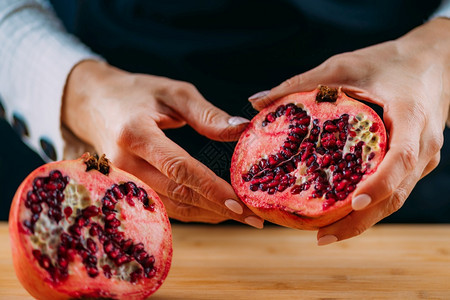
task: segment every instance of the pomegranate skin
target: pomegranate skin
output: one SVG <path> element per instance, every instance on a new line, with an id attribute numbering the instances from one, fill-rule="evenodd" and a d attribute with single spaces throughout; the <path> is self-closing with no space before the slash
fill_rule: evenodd
<path id="1" fill-rule="evenodd" d="M 352 210 L 351 201 L 354 190 L 374 172 L 384 157 L 387 145 L 386 140 L 387 136 L 383 121 L 370 107 L 349 97 L 339 89 L 332 89 L 336 98 L 317 102 L 322 87 L 313 91 L 292 94 L 279 99 L 261 111 L 253 118 L 236 145 L 231 164 L 231 183 L 238 197 L 257 215 L 273 223 L 292 228 L 307 230 L 314 230 L 328 225 L 348 215 Z M 333 142 L 339 141 L 339 135 L 342 131 L 345 127 L 345 138 L 341 142 L 345 145 L 325 147 L 330 145 L 330 133 L 337 138 Z M 320 131 L 308 154 L 305 148 L 315 126 Z M 288 105 L 293 104 L 299 109 L 296 116 L 286 114 Z M 298 124 L 305 124 L 309 131 L 303 135 L 292 134 L 293 130 L 300 133 L 303 127 Z M 278 163 L 268 166 L 271 158 L 275 155 L 282 158 Z M 336 151 L 342 156 L 327 164 Z M 314 173 L 322 174 L 322 182 L 313 179 Z M 282 168 L 280 178 L 276 183 L 274 178 Z M 288 154 L 284 157 L 279 153 L 287 149 Z M 289 139 L 301 141 L 293 144 Z M 348 153 L 352 154 L 347 161 L 345 158 Z M 274 188 L 270 191 L 271 182 Z"/>
<path id="2" fill-rule="evenodd" d="M 172 239 L 170 223 L 163 204 L 156 193 L 143 182 L 134 176 L 111 165 L 109 174 L 105 175 L 97 170 L 86 171 L 85 161 L 90 156 L 86 154 L 77 160 L 63 161 L 49 163 L 38 168 L 28 175 L 17 190 L 11 205 L 9 220 L 9 230 L 13 257 L 13 263 L 17 277 L 26 290 L 37 299 L 107 298 L 116 299 L 144 299 L 151 295 L 161 286 L 168 274 L 171 265 L 172 255 Z M 69 264 L 67 277 L 57 281 L 47 270 L 40 266 L 32 251 L 35 247 L 30 238 L 33 235 L 23 222 L 30 216 L 30 209 L 25 206 L 28 192 L 33 189 L 33 181 L 37 178 L 49 175 L 54 170 L 58 170 L 65 176 L 70 177 L 70 183 L 83 188 L 84 195 L 89 197 L 89 205 L 98 205 L 101 216 L 101 199 L 111 187 L 118 183 L 134 182 L 137 186 L 145 190 L 152 204 L 151 211 L 136 201 L 134 206 L 125 203 L 125 198 L 121 204 L 116 206 L 117 212 L 116 216 L 121 219 L 122 223 L 121 229 L 126 237 L 143 243 L 145 250 L 152 254 L 155 258 L 154 268 L 156 272 L 153 277 L 141 278 L 133 283 L 129 281 L 106 277 L 100 265 L 100 256 L 104 251 L 102 245 L 97 244 L 96 252 L 99 259 L 98 267 L 99 273 L 96 277 L 92 277 L 87 274 L 87 269 L 78 255 Z M 54 231 L 42 226 L 44 230 L 49 229 L 49 238 L 57 236 Z M 69 217 L 64 216 L 59 224 L 69 221 Z M 46 213 L 46 208 L 42 208 L 42 214 Z M 53 230 L 59 225 L 52 225 Z M 72 210 L 63 212 L 71 214 Z M 51 261 L 55 266 L 57 262 Z M 36 230 L 39 225 L 34 225 Z"/>

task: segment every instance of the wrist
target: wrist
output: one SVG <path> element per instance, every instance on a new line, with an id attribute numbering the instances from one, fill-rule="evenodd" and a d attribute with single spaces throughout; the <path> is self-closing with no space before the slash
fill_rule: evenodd
<path id="1" fill-rule="evenodd" d="M 414 29 L 397 40 L 400 45 L 400 51 L 405 55 L 414 56 L 418 59 L 430 64 L 438 63 L 447 68 L 446 72 L 450 71 L 450 19 L 444 18 L 435 18 Z"/>
<path id="2" fill-rule="evenodd" d="M 87 143 L 95 146 L 96 137 L 94 136 L 95 131 L 91 129 L 97 126 L 96 121 L 95 112 L 102 104 L 98 102 L 102 99 L 98 94 L 110 76 L 114 74 L 118 70 L 104 62 L 93 60 L 84 60 L 73 67 L 67 79 L 62 100 L 61 117 L 61 123 L 74 134 L 83 141 Z"/>
<path id="3" fill-rule="evenodd" d="M 437 71 L 438 77 L 435 77 L 434 82 L 441 82 L 442 91 L 441 94 L 441 104 L 443 119 L 450 128 L 450 18 L 437 17 L 418 27 L 396 41 L 401 55 L 412 58 L 420 65 L 424 71 L 429 72 L 430 70 Z"/>

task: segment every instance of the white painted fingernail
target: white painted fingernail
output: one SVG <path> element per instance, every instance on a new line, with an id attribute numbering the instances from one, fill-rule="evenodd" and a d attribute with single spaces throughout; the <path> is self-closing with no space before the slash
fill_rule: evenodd
<path id="1" fill-rule="evenodd" d="M 270 90 L 264 90 L 266 91 L 262 91 L 255 94 L 249 97 L 248 100 L 252 101 L 262 98 L 266 96 L 270 93 Z"/>
<path id="2" fill-rule="evenodd" d="M 248 123 L 251 121 L 247 119 L 242 117 L 234 116 L 235 117 L 231 117 L 228 119 L 228 123 L 233 126 L 242 125 L 240 124 Z"/>
<path id="3" fill-rule="evenodd" d="M 224 203 L 226 207 L 232 211 L 237 214 L 242 214 L 243 212 L 243 208 L 241 204 L 240 204 L 235 200 L 231 199 L 227 199 Z"/>
<path id="4" fill-rule="evenodd" d="M 370 196 L 366 194 L 361 194 L 359 195 L 358 195 L 352 199 L 352 208 L 355 210 L 361 210 L 365 208 L 370 204 L 372 200 Z"/>
<path id="5" fill-rule="evenodd" d="M 262 229 L 263 227 L 263 220 L 262 220 L 259 218 L 254 216 L 250 216 L 246 218 L 245 217 L 245 222 L 251 226 L 256 227 L 254 228 Z"/>
<path id="6" fill-rule="evenodd" d="M 318 239 L 317 244 L 318 246 L 322 246 L 330 244 L 338 241 L 338 238 L 336 236 L 332 235 L 325 235 Z"/>

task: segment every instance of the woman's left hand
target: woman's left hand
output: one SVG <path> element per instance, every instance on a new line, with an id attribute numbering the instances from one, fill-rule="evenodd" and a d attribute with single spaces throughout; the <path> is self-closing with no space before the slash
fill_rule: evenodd
<path id="1" fill-rule="evenodd" d="M 342 86 L 343 90 L 354 97 L 375 103 L 385 109 L 383 118 L 389 134 L 389 149 L 384 159 L 374 174 L 360 185 L 355 192 L 352 201 L 353 211 L 342 219 L 318 230 L 318 244 L 323 245 L 357 236 L 385 217 L 400 209 L 418 181 L 432 171 L 440 162 L 440 150 L 443 144 L 443 131 L 449 110 L 450 90 L 450 19 L 435 19 L 415 29 L 399 39 L 332 57 L 319 66 L 305 73 L 292 77 L 270 91 L 257 94 L 249 99 L 254 107 L 259 110 L 278 98 L 295 92 L 313 90 L 320 84 L 337 87 Z"/>

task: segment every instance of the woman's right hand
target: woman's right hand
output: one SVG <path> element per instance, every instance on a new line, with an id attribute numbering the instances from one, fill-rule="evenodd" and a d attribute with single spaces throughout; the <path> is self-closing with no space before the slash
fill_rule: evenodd
<path id="1" fill-rule="evenodd" d="M 62 109 L 62 122 L 77 136 L 94 147 L 98 153 L 105 153 L 116 166 L 133 174 L 144 181 L 158 193 L 163 201 L 170 217 L 183 221 L 194 221 L 216 223 L 229 219 L 233 219 L 259 228 L 263 228 L 263 220 L 256 216 L 239 200 L 229 183 L 217 176 L 203 164 L 192 157 L 183 149 L 165 136 L 162 129 L 175 128 L 188 124 L 200 134 L 217 141 L 233 141 L 239 138 L 248 121 L 240 117 L 232 117 L 205 100 L 193 85 L 188 83 L 150 75 L 128 73 L 102 62 L 92 61 L 83 61 L 73 68 L 67 82 Z"/>

